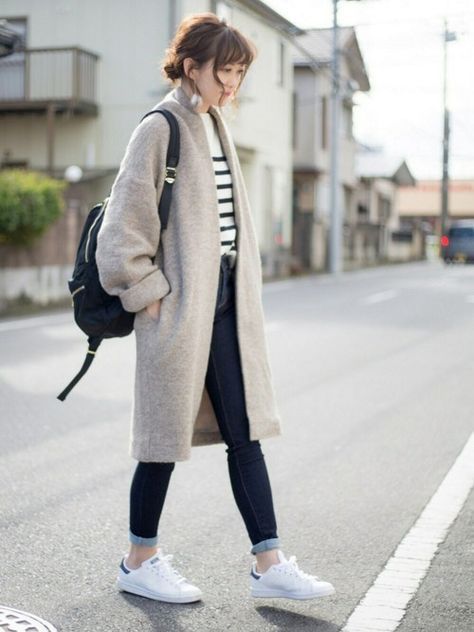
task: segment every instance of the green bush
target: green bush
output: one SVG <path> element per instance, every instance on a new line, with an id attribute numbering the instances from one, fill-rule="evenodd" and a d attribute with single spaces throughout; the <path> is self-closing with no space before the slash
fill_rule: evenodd
<path id="1" fill-rule="evenodd" d="M 36 172 L 19 169 L 0 170 L 0 243 L 7 243 L 21 245 L 27 245 L 46 230 L 61 214 L 64 208 L 63 190 L 67 184 Z"/>

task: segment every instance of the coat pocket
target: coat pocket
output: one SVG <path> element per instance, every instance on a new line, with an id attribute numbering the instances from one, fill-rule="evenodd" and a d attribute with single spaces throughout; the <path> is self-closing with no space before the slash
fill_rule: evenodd
<path id="1" fill-rule="evenodd" d="M 136 313 L 136 317 L 135 326 L 136 326 L 138 320 L 138 325 L 146 326 L 150 325 L 151 326 L 156 326 L 159 324 L 162 317 L 163 303 L 163 297 L 160 301 L 160 308 L 158 316 L 155 318 L 149 314 L 146 307 Z"/>

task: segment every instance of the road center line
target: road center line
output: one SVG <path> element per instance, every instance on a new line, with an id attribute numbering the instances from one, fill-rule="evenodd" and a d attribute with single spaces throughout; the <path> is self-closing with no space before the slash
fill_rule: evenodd
<path id="1" fill-rule="evenodd" d="M 461 510 L 474 483 L 474 433 L 472 433 L 462 451 L 416 522 L 401 542 L 396 550 L 365 595 L 351 614 L 341 632 L 393 632 L 400 624 L 405 614 L 410 601 L 417 591 L 428 570 L 440 544 L 444 541 L 450 527 Z"/>
<path id="2" fill-rule="evenodd" d="M 372 294 L 364 298 L 363 301 L 366 304 L 373 304 L 381 302 L 395 298 L 399 293 L 394 290 L 386 290 L 388 291 L 377 292 L 379 293 Z"/>

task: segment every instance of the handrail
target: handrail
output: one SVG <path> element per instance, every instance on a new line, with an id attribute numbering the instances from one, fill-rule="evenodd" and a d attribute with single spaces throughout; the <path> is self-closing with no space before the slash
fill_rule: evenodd
<path id="1" fill-rule="evenodd" d="M 55 100 L 96 103 L 96 66 L 100 56 L 77 46 L 65 47 L 23 48 L 8 57 L 0 58 L 0 102 L 7 102 L 19 101 L 23 103 L 28 102 L 51 101 Z"/>

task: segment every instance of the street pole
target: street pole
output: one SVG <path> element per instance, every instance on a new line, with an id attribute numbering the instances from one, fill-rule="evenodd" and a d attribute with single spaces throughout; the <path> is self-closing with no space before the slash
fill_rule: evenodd
<path id="1" fill-rule="evenodd" d="M 342 266 L 342 255 L 343 235 L 342 231 L 343 221 L 343 215 L 341 211 L 339 177 L 339 129 L 340 107 L 340 53 L 339 49 L 338 0 L 333 0 L 333 27 L 332 50 L 332 61 L 331 65 L 332 77 L 331 106 L 331 132 L 330 185 L 329 211 L 330 215 L 329 262 L 329 272 L 335 274 L 340 273 Z"/>
<path id="2" fill-rule="evenodd" d="M 330 273 L 336 273 L 340 272 L 341 266 L 341 238 L 342 234 L 341 225 L 341 215 L 339 205 L 339 185 L 338 168 L 339 142 L 339 56 L 338 43 L 339 37 L 337 12 L 338 4 L 338 0 L 333 0 L 333 29 L 332 52 L 332 82 L 331 105 L 331 148 L 330 171 L 330 233 L 329 256 L 329 269 Z"/>
<path id="3" fill-rule="evenodd" d="M 447 104 L 447 42 L 456 40 L 456 33 L 448 31 L 447 21 L 445 18 L 444 22 L 443 45 L 443 130 L 442 153 L 442 176 L 441 199 L 441 207 L 440 236 L 442 237 L 446 234 L 449 211 L 448 197 L 449 185 L 449 154 L 450 120 L 450 114 Z"/>

